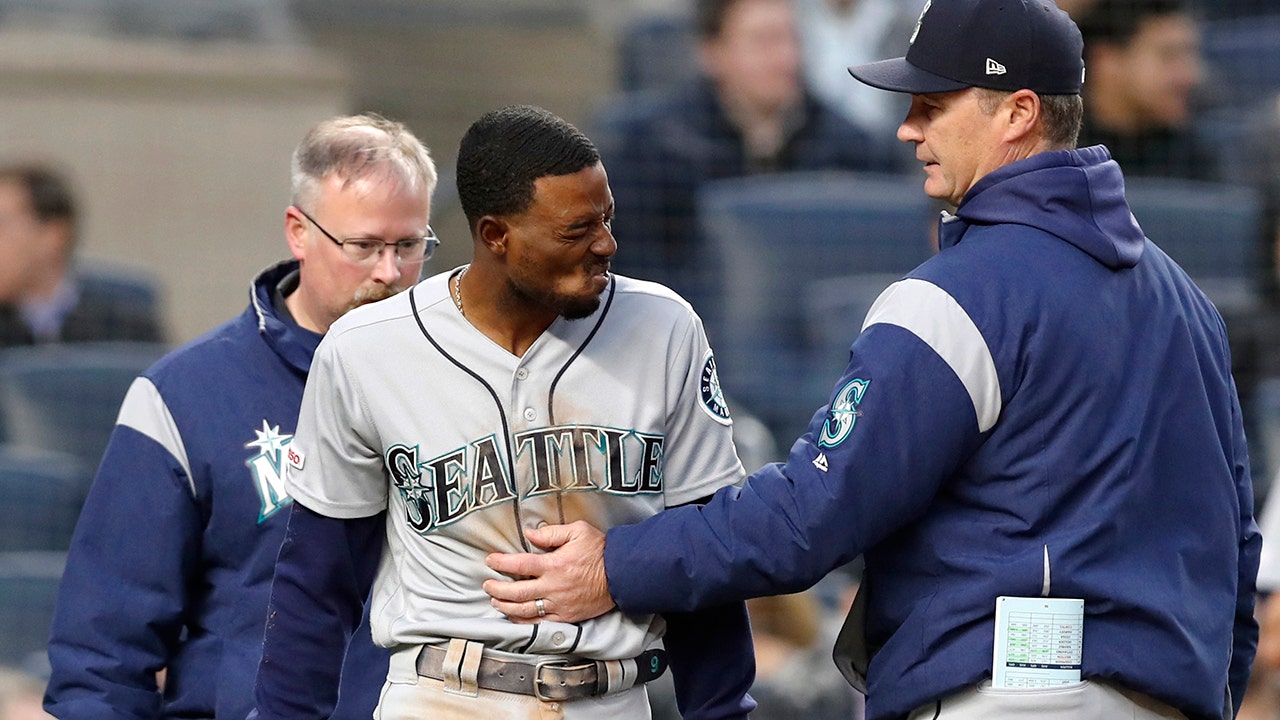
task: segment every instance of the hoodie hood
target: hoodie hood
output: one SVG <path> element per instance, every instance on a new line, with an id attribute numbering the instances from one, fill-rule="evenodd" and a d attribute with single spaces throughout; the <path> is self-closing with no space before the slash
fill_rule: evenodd
<path id="1" fill-rule="evenodd" d="M 953 218 L 945 218 L 940 229 L 940 246 L 946 248 L 959 242 L 967 226 L 981 224 L 1018 224 L 1033 227 L 1056 236 L 1080 249 L 1108 268 L 1119 269 L 1134 267 L 1141 257 L 1145 243 L 1143 231 L 1135 220 L 1125 199 L 1123 178 L 1120 168 L 1103 145 L 1078 149 L 1046 152 L 999 168 L 980 179 L 966 194 Z"/>
<path id="2" fill-rule="evenodd" d="M 288 364 L 304 375 L 309 372 L 312 357 L 322 337 L 320 334 L 304 329 L 291 319 L 278 314 L 273 304 L 273 299 L 276 288 L 286 277 L 299 270 L 298 260 L 286 260 L 273 265 L 260 272 L 251 284 L 251 303 L 248 311 L 254 314 L 259 332 L 271 349 Z"/>

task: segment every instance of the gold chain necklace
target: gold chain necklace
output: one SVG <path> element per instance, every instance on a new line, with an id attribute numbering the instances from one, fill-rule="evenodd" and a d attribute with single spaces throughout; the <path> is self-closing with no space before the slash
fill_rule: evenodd
<path id="1" fill-rule="evenodd" d="M 464 267 L 457 277 L 454 288 L 453 297 L 455 304 L 460 314 L 462 314 L 465 318 L 461 296 L 461 281 L 469 269 L 469 265 Z"/>

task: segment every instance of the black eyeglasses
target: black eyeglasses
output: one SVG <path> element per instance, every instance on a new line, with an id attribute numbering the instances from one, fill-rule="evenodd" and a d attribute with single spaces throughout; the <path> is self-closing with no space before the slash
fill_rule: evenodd
<path id="1" fill-rule="evenodd" d="M 431 258 L 436 248 L 441 242 L 429 225 L 426 236 L 417 238 L 408 238 L 390 242 L 371 238 L 354 238 L 340 240 L 329 232 L 305 211 L 295 205 L 295 209 L 315 226 L 325 236 L 340 247 L 346 256 L 356 264 L 371 264 L 377 261 L 384 247 L 392 247 L 398 264 L 410 264 L 423 262 Z"/>

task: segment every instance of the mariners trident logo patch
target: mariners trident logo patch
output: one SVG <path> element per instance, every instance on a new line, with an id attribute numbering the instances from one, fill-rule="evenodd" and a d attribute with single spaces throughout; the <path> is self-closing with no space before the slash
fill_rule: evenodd
<path id="1" fill-rule="evenodd" d="M 715 359 L 710 351 L 708 351 L 700 377 L 699 383 L 700 395 L 703 409 L 716 421 L 726 425 L 730 423 L 730 413 L 718 376 Z"/>
<path id="2" fill-rule="evenodd" d="M 261 523 L 292 502 L 285 488 L 283 473 L 287 461 L 301 467 L 302 459 L 300 455 L 290 452 L 288 447 L 293 436 L 289 434 L 280 433 L 279 425 L 270 426 L 264 418 L 261 430 L 253 430 L 256 439 L 245 444 L 247 449 L 256 449 L 257 453 L 244 461 L 253 476 L 254 485 L 261 500 L 261 510 L 257 523 Z"/>
<path id="3" fill-rule="evenodd" d="M 836 395 L 831 405 L 817 446 L 824 448 L 835 448 L 846 440 L 853 428 L 860 413 L 859 407 L 870 381 L 856 378 L 846 383 Z"/>

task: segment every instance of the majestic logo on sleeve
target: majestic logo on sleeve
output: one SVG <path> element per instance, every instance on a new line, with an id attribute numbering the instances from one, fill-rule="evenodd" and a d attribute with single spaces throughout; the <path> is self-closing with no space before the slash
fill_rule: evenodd
<path id="1" fill-rule="evenodd" d="M 244 462 L 249 469 L 261 502 L 261 507 L 258 523 L 261 523 L 292 502 L 285 489 L 283 475 L 285 464 L 291 462 L 300 465 L 302 461 L 299 455 L 296 460 L 290 457 L 288 447 L 292 439 L 292 434 L 280 434 L 279 425 L 270 426 L 264 418 L 261 430 L 254 430 L 256 439 L 245 444 L 246 448 L 252 449 L 256 448 L 258 452 Z"/>
<path id="2" fill-rule="evenodd" d="M 845 441 L 851 432 L 860 413 L 859 407 L 870 381 L 861 379 L 852 379 L 838 391 L 831 405 L 817 445 L 822 448 L 835 448 Z"/>
<path id="3" fill-rule="evenodd" d="M 719 379 L 715 359 L 709 350 L 700 376 L 699 385 L 702 407 L 718 422 L 726 425 L 730 418 L 730 413 Z"/>
<path id="4" fill-rule="evenodd" d="M 454 522 L 473 512 L 513 500 L 519 491 L 523 499 L 561 492 L 593 491 L 621 495 L 662 493 L 665 437 L 631 430 L 575 425 L 528 430 L 514 436 L 517 476 L 523 479 L 518 490 L 500 448 L 499 436 L 489 436 L 434 458 L 422 459 L 418 445 L 395 444 L 387 450 L 383 458 L 393 483 L 405 505 L 406 519 L 414 530 L 422 534 Z"/>

